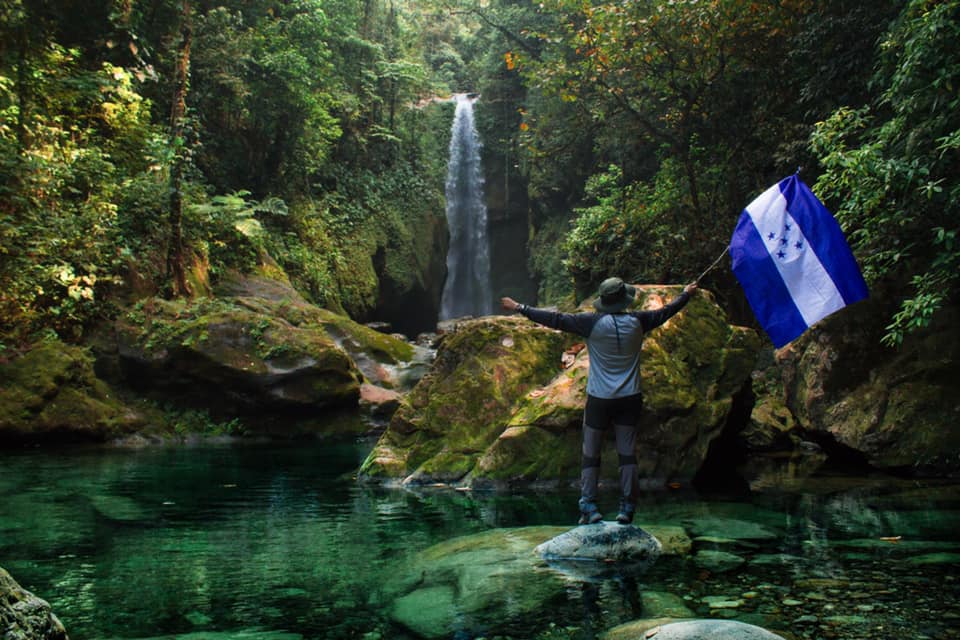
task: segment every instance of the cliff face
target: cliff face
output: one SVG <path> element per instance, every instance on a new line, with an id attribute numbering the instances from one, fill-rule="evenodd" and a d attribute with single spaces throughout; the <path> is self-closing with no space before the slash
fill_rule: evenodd
<path id="1" fill-rule="evenodd" d="M 405 400 L 361 470 L 361 477 L 422 482 L 440 481 L 499 486 L 515 482 L 568 483 L 579 477 L 580 436 L 589 352 L 579 351 L 568 369 L 560 369 L 563 352 L 580 338 L 538 327 L 526 319 L 501 317 L 463 323 L 442 343 L 433 369 Z M 738 394 L 749 379 L 760 341 L 754 331 L 728 325 L 721 310 L 706 293 L 696 296 L 684 310 L 645 339 L 643 370 L 646 404 L 637 446 L 641 476 L 651 482 L 691 480 L 704 460 L 711 441 L 721 433 Z M 680 287 L 643 286 L 636 305 L 657 308 L 680 293 Z M 617 458 L 611 447 L 604 454 L 605 474 L 613 475 Z"/>

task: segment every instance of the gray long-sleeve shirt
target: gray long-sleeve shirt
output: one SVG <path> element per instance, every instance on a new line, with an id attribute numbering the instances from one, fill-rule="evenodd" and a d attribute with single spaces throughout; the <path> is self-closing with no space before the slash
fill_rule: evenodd
<path id="1" fill-rule="evenodd" d="M 571 314 L 523 306 L 520 313 L 539 324 L 585 337 L 590 356 L 587 390 L 588 395 L 600 398 L 619 398 L 637 394 L 641 392 L 640 359 L 644 334 L 661 325 L 684 307 L 689 300 L 689 294 L 683 292 L 674 301 L 658 310 L 650 311 L 631 311 L 612 314 L 608 313 L 590 312 Z"/>

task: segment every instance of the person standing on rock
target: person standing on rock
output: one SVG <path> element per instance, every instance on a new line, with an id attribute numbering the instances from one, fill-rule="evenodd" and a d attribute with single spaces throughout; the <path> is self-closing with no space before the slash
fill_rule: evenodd
<path id="1" fill-rule="evenodd" d="M 592 524 L 603 520 L 596 504 L 601 450 L 605 430 L 613 426 L 619 461 L 621 499 L 617 522 L 627 524 L 632 522 L 639 493 L 638 469 L 635 450 L 636 432 L 643 403 L 641 388 L 640 361 L 642 342 L 646 333 L 660 326 L 684 307 L 698 287 L 696 283 L 688 284 L 676 299 L 661 309 L 650 311 L 626 311 L 636 296 L 636 289 L 616 276 L 602 281 L 594 307 L 598 311 L 572 314 L 529 307 L 505 296 L 500 300 L 505 311 L 517 311 L 538 324 L 576 334 L 585 337 L 590 358 L 583 424 L 580 512 L 579 524 Z"/>

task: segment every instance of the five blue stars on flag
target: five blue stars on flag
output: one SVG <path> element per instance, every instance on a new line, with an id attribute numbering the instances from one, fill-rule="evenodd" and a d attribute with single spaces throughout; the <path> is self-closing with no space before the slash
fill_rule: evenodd
<path id="1" fill-rule="evenodd" d="M 774 253 L 780 260 L 785 260 L 788 255 L 786 249 L 790 243 L 789 233 L 792 227 L 789 223 L 785 224 L 782 236 L 778 240 L 776 232 L 770 232 L 767 237 L 775 249 L 779 244 L 779 249 Z M 802 240 L 798 240 L 793 243 L 793 248 L 800 252 L 804 247 Z"/>

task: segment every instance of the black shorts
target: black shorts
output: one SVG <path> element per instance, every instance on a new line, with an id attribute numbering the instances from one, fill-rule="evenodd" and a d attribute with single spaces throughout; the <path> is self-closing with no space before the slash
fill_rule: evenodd
<path id="1" fill-rule="evenodd" d="M 640 420 L 643 403 L 643 395 L 638 393 L 630 396 L 610 399 L 600 398 L 588 395 L 584 412 L 584 424 L 594 429 L 604 430 L 612 425 L 637 426 Z"/>

